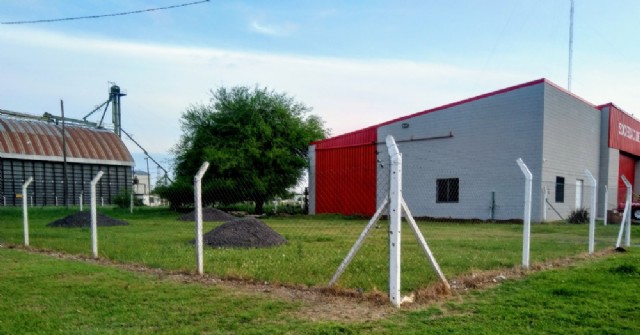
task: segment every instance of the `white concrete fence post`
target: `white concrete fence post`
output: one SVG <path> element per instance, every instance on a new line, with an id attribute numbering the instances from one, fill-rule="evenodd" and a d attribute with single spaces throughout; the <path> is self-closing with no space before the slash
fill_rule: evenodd
<path id="1" fill-rule="evenodd" d="M 585 169 L 585 175 L 587 176 L 592 188 L 591 197 L 590 215 L 589 232 L 589 242 L 588 246 L 589 254 L 593 254 L 595 247 L 595 220 L 597 208 L 596 206 L 597 198 L 597 181 L 588 169 Z"/>
<path id="2" fill-rule="evenodd" d="M 626 187 L 626 200 L 622 218 L 622 220 L 617 240 L 616 247 L 621 247 L 623 233 L 626 228 L 625 246 L 630 246 L 630 229 L 632 205 L 632 186 L 627 178 L 623 175 L 619 178 L 621 178 Z"/>
<path id="3" fill-rule="evenodd" d="M 392 136 L 388 135 L 386 141 L 391 162 L 389 200 L 390 198 L 389 211 L 388 209 L 390 222 L 389 235 L 389 297 L 392 304 L 397 307 L 401 305 L 401 297 L 400 293 L 401 279 L 400 275 L 401 267 L 401 225 L 402 211 L 401 207 L 402 201 L 402 156 Z"/>
<path id="4" fill-rule="evenodd" d="M 27 210 L 28 205 L 27 188 L 33 180 L 33 177 L 29 177 L 22 186 L 22 193 L 23 213 L 23 217 L 24 239 L 24 244 L 25 246 L 29 246 L 29 231 L 28 212 L 28 208 Z"/>
<path id="5" fill-rule="evenodd" d="M 525 177 L 524 209 L 523 226 L 524 224 L 523 233 L 523 243 L 522 266 L 525 268 L 529 268 L 529 264 L 530 258 L 529 254 L 530 248 L 530 237 L 531 215 L 532 182 L 532 174 L 526 165 L 521 158 L 517 158 L 517 163 L 519 166 Z"/>
<path id="6" fill-rule="evenodd" d="M 195 216 L 196 252 L 197 273 L 201 275 L 203 274 L 203 227 L 202 210 L 201 187 L 201 181 L 203 176 L 207 170 L 209 166 L 209 162 L 204 162 L 201 166 L 197 173 L 194 177 L 194 194 Z"/>
<path id="7" fill-rule="evenodd" d="M 91 202 L 90 207 L 91 205 L 91 227 L 92 249 L 92 257 L 98 259 L 98 248 L 97 225 L 97 215 L 96 186 L 103 175 L 103 171 L 99 171 L 94 178 L 90 181 Z"/>

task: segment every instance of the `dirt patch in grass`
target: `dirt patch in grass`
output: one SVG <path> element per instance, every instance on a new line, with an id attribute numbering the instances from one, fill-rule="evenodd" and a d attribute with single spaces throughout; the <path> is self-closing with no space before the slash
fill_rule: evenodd
<path id="1" fill-rule="evenodd" d="M 227 222 L 219 226 L 203 235 L 203 243 L 211 247 L 220 248 L 263 248 L 276 246 L 287 243 L 287 240 L 263 222 L 251 217 L 238 219 Z M 190 242 L 195 244 L 195 239 Z"/>
<path id="2" fill-rule="evenodd" d="M 91 219 L 90 212 L 78 212 L 68 216 L 52 222 L 46 225 L 49 227 L 58 227 L 70 228 L 91 227 Z M 96 222 L 97 226 L 114 226 L 129 225 L 129 223 L 124 221 L 119 220 L 112 218 L 100 213 L 96 213 Z"/>
<path id="3" fill-rule="evenodd" d="M 215 208 L 202 208 L 202 220 L 206 222 L 219 221 L 223 221 L 221 222 L 237 219 L 237 217 Z M 178 220 L 185 221 L 195 221 L 195 210 L 178 217 Z"/>

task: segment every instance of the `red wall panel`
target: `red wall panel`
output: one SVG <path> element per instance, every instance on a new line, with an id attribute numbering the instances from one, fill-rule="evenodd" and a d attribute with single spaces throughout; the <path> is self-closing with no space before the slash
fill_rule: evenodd
<path id="1" fill-rule="evenodd" d="M 316 213 L 338 213 L 346 215 L 363 215 L 370 216 L 375 213 L 376 197 L 376 146 L 377 130 L 374 126 L 357 131 L 314 143 L 316 147 Z"/>
<path id="2" fill-rule="evenodd" d="M 376 145 L 371 144 L 359 146 L 320 150 L 316 149 L 316 213 L 338 213 L 346 215 L 363 215 L 370 216 L 375 213 L 376 197 Z"/>
<path id="3" fill-rule="evenodd" d="M 623 175 L 627 178 L 632 185 L 634 185 L 635 175 L 635 157 L 630 156 L 625 154 L 621 152 L 619 162 L 618 188 L 618 204 L 626 202 L 626 187 L 624 183 L 620 177 Z"/>

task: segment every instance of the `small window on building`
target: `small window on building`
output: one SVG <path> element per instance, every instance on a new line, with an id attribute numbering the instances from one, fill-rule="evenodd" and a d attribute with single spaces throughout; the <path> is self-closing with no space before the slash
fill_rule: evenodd
<path id="1" fill-rule="evenodd" d="M 437 179 L 437 203 L 455 203 L 459 202 L 459 178 L 449 178 L 447 179 Z"/>
<path id="2" fill-rule="evenodd" d="M 555 202 L 558 203 L 564 203 L 564 196 L 565 182 L 565 178 L 563 177 L 556 177 L 555 198 Z"/>

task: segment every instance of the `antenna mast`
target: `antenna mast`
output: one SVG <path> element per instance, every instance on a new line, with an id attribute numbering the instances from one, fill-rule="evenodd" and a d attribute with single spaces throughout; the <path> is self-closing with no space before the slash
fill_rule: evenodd
<path id="1" fill-rule="evenodd" d="M 570 6 L 570 16 L 569 39 L 569 49 L 568 72 L 568 82 L 567 89 L 570 93 L 571 91 L 572 69 L 572 65 L 573 43 L 573 36 L 574 14 L 574 0 L 570 0 L 571 5 Z"/>

